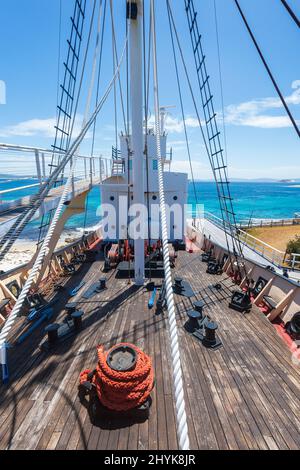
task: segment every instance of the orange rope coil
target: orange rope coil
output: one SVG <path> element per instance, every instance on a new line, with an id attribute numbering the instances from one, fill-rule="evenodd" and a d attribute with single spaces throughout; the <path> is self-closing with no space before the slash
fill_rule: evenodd
<path id="1" fill-rule="evenodd" d="M 129 371 L 116 371 L 110 368 L 107 362 L 107 358 L 110 352 L 113 348 L 106 353 L 102 345 L 97 348 L 98 356 L 98 364 L 93 378 L 89 380 L 89 375 L 92 370 L 85 370 L 80 375 L 80 384 L 90 380 L 95 385 L 98 397 L 103 406 L 111 410 L 120 411 L 127 411 L 138 407 L 144 403 L 150 395 L 154 385 L 154 373 L 151 359 L 141 350 L 132 344 L 122 343 L 117 346 L 128 346 L 134 349 L 137 354 L 137 361 L 133 369 Z"/>

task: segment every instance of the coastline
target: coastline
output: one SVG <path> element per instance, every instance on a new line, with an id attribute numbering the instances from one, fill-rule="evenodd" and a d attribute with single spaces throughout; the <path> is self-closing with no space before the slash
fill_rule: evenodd
<path id="1" fill-rule="evenodd" d="M 0 271 L 6 272 L 17 267 L 27 263 L 31 260 L 36 250 L 36 241 L 29 238 L 23 238 L 16 241 L 14 245 L 9 252 L 5 257 L 0 263 Z M 82 236 L 83 230 L 78 229 L 76 230 L 71 230 L 65 229 L 62 233 L 57 245 L 56 249 L 63 247 L 69 244 L 78 240 Z"/>

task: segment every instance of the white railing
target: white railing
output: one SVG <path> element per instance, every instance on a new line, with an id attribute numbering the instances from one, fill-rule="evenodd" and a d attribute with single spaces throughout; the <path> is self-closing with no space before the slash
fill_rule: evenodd
<path id="1" fill-rule="evenodd" d="M 24 196 L 24 190 L 30 190 L 36 187 L 36 191 L 50 177 L 52 165 L 51 164 L 53 153 L 60 155 L 59 152 L 54 152 L 51 150 L 7 144 L 0 144 L 0 174 L 4 174 L 6 178 L 16 179 L 14 187 L 0 191 L 0 212 L 8 211 L 24 204 L 28 203 L 28 199 L 34 195 L 34 191 L 28 191 L 28 196 Z M 85 183 L 91 185 L 101 183 L 112 174 L 112 159 L 99 156 L 95 156 L 91 157 L 80 155 L 77 159 L 77 163 L 74 173 L 73 190 Z M 17 181 L 22 178 L 38 180 L 36 183 L 21 186 Z M 15 199 L 5 197 L 10 194 L 15 195 Z M 21 190 L 23 194 L 22 199 L 17 195 Z"/>
<path id="2" fill-rule="evenodd" d="M 239 223 L 240 228 L 246 229 L 262 227 L 276 227 L 296 225 L 300 225 L 300 218 L 294 217 L 295 218 L 275 219 L 259 219 L 247 220 L 249 221 L 244 220 Z"/>
<path id="3" fill-rule="evenodd" d="M 292 269 L 300 269 L 300 254 L 293 253 L 288 255 L 284 252 L 275 248 L 253 236 L 242 229 L 238 228 L 230 227 L 236 230 L 236 236 L 244 246 L 246 246 L 267 260 L 271 263 L 279 267 L 286 267 Z M 205 212 L 204 218 L 212 223 L 216 226 L 223 230 L 228 231 L 228 223 L 225 223 L 225 228 L 222 219 L 209 212 Z M 201 227 L 201 220 L 195 220 L 195 224 L 196 228 Z"/>

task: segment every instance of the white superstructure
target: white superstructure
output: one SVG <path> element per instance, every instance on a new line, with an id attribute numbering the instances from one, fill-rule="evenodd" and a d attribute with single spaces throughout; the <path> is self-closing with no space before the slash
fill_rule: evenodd
<path id="1" fill-rule="evenodd" d="M 129 183 L 129 189 L 131 209 L 133 217 L 135 212 L 133 205 L 133 179 L 134 157 L 133 153 L 127 150 L 131 148 L 131 136 L 120 135 L 120 153 L 114 160 L 113 168 L 111 177 L 107 178 L 101 186 L 101 204 L 104 209 L 103 214 L 107 223 L 105 229 L 107 239 L 127 239 L 127 209 L 128 181 Z M 171 168 L 171 157 L 167 157 L 167 135 L 164 131 L 161 135 L 161 146 L 164 164 L 165 199 L 171 213 L 168 221 L 169 237 L 170 241 L 181 240 L 184 238 L 185 205 L 187 204 L 188 178 L 188 174 L 169 171 Z M 156 137 L 154 132 L 151 128 L 147 134 L 147 138 L 148 158 L 143 154 L 144 182 L 144 205 L 147 209 L 149 203 L 149 212 L 151 232 L 151 239 L 155 240 L 160 237 L 158 182 L 158 163 L 156 155 Z M 115 210 L 115 214 L 105 214 L 106 209 L 111 204 Z M 145 239 L 148 239 L 148 228 L 146 225 L 145 230 Z M 144 133 L 144 145 L 146 142 L 146 136 Z M 176 214 L 176 224 L 173 222 Z"/>

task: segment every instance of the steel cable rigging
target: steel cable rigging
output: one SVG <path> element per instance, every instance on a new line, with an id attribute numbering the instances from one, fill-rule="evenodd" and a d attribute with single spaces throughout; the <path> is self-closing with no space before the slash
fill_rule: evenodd
<path id="1" fill-rule="evenodd" d="M 184 108 L 182 92 L 179 74 L 178 64 L 175 47 L 173 31 L 171 21 L 169 7 L 167 9 L 171 39 L 175 70 L 177 85 L 180 103 L 181 112 L 185 138 L 186 147 L 188 156 L 191 175 L 196 206 L 198 206 L 198 198 L 193 169 L 190 147 L 187 131 L 186 120 Z"/>
<path id="2" fill-rule="evenodd" d="M 286 0 L 281 0 L 281 2 L 286 9 L 289 14 L 298 27 L 299 29 L 300 27 L 300 21 L 299 19 L 294 12 Z"/>
<path id="3" fill-rule="evenodd" d="M 91 41 L 94 24 L 97 2 L 99 0 L 95 0 L 93 6 L 90 23 L 87 42 L 84 57 L 79 86 L 78 88 L 76 101 L 72 119 L 70 119 L 68 135 L 67 136 L 67 140 L 66 151 L 69 147 L 73 135 L 75 123 L 76 118 L 85 74 L 87 61 L 88 57 L 88 53 Z M 39 230 L 39 236 L 37 246 L 37 250 L 43 239 L 50 224 L 55 210 L 50 210 L 46 216 L 47 220 L 45 222 L 45 215 L 42 216 L 42 221 Z M 92 80 L 95 72 L 96 57 L 98 45 L 96 42 L 95 55 L 93 63 Z M 102 0 L 100 0 L 99 16 L 98 21 L 98 36 L 100 27 L 101 13 Z M 63 184 L 64 180 L 64 171 L 63 169 L 60 180 L 60 183 Z M 87 99 L 87 106 L 91 99 L 91 90 L 89 90 L 89 95 Z M 87 116 L 87 108 L 85 111 L 84 120 L 86 120 Z M 59 156 L 58 161 L 59 163 Z M 77 66 L 78 69 L 78 63 Z M 72 103 L 73 106 L 73 100 Z"/>
<path id="4" fill-rule="evenodd" d="M 62 92 L 60 104 L 58 107 L 59 111 L 58 124 L 62 118 L 62 123 L 56 126 L 55 144 L 52 146 L 54 150 L 52 160 L 59 151 L 64 159 L 63 153 L 66 151 L 67 147 L 61 148 L 62 144 L 58 145 L 59 131 L 61 134 L 61 142 L 65 142 L 66 136 L 69 135 L 69 128 L 73 106 L 74 94 L 80 51 L 82 39 L 82 35 L 85 16 L 85 12 L 86 0 L 76 0 L 75 3 L 74 13 L 71 19 L 72 26 L 70 39 L 68 41 L 69 46 L 67 60 L 64 64 L 65 68 L 64 80 L 61 86 Z M 31 219 L 41 205 L 43 199 L 49 192 L 51 188 L 58 184 L 60 172 L 57 169 L 57 165 L 54 165 L 52 161 L 50 175 L 48 179 L 42 184 L 39 190 L 33 197 L 28 207 L 20 214 L 7 232 L 5 233 L 0 242 L 0 260 L 2 260 L 7 252 L 8 252 Z"/>
<path id="5" fill-rule="evenodd" d="M 296 122 L 281 91 L 263 54 L 261 49 L 257 42 L 255 37 L 243 11 L 241 8 L 238 0 L 234 0 L 235 4 L 250 36 L 259 55 L 268 74 L 282 103 L 295 130 L 300 139 L 300 130 Z"/>
<path id="6" fill-rule="evenodd" d="M 216 184 L 216 188 L 221 211 L 221 215 L 223 223 L 225 239 L 228 252 L 232 268 L 233 270 L 232 252 L 235 259 L 238 270 L 240 271 L 240 266 L 238 258 L 243 256 L 241 244 L 237 234 L 237 230 L 234 211 L 232 205 L 232 199 L 229 188 L 229 183 L 227 179 L 226 166 L 223 160 L 223 150 L 220 144 L 220 134 L 218 130 L 216 119 L 216 114 L 213 109 L 212 98 L 209 85 L 209 78 L 205 69 L 206 78 L 203 80 L 204 86 L 199 76 L 198 78 L 201 95 L 202 103 L 205 108 L 205 97 L 211 105 L 209 112 L 209 117 L 205 112 L 205 121 L 207 132 L 207 138 L 205 135 L 203 126 L 188 71 L 172 10 L 169 0 L 166 0 L 171 22 L 175 35 L 176 41 L 178 48 L 192 99 L 205 148 L 211 167 Z M 198 32 L 198 25 L 195 20 L 193 21 L 189 19 L 189 23 L 197 26 L 197 39 L 193 38 L 193 50 L 195 50 L 195 43 L 200 45 L 200 35 Z M 198 59 L 202 67 L 205 63 L 205 57 L 201 48 L 201 58 Z M 208 92 L 205 88 L 205 96 L 203 96 L 204 87 L 208 87 Z M 200 71 L 200 67 L 196 64 L 197 70 Z M 232 248 L 230 248 L 229 237 L 230 237 Z M 191 1 L 186 3 L 191 7 Z M 226 206 L 230 203 L 230 209 Z M 248 276 L 245 270 L 245 276 Z M 244 263 L 242 263 L 244 271 Z M 210 129 L 207 128 L 210 124 Z M 196 17 L 196 14 L 192 15 Z"/>
<path id="7" fill-rule="evenodd" d="M 49 246 L 53 237 L 55 234 L 55 228 L 64 208 L 64 204 L 71 186 L 74 169 L 76 165 L 76 157 L 78 149 L 81 143 L 103 106 L 109 96 L 119 72 L 125 54 L 128 38 L 126 37 L 124 48 L 115 74 L 107 87 L 105 92 L 91 116 L 83 127 L 79 135 L 74 141 L 66 155 L 58 168 L 60 172 L 71 160 L 72 162 L 70 172 L 62 195 L 58 206 L 56 210 L 47 234 L 39 251 L 33 266 L 28 277 L 16 302 L 9 317 L 4 325 L 0 335 L 0 355 L 4 364 L 6 364 L 6 347 L 5 343 L 14 324 L 35 281 L 39 274 L 49 250 Z"/>

